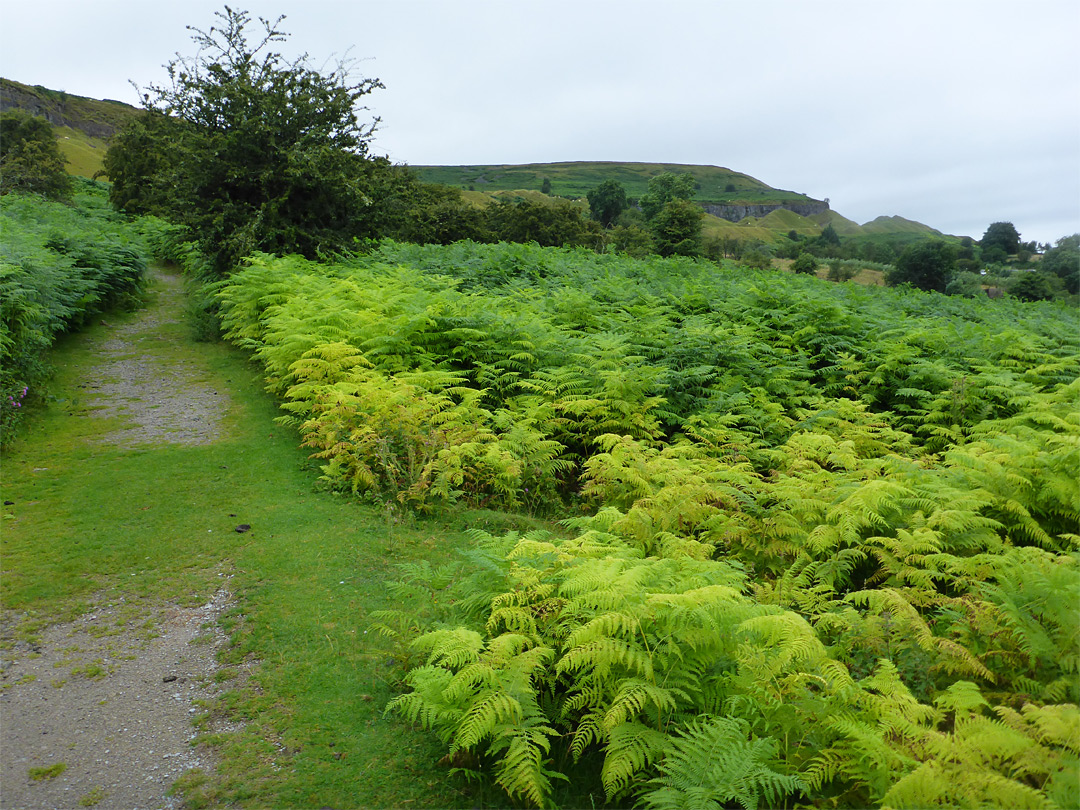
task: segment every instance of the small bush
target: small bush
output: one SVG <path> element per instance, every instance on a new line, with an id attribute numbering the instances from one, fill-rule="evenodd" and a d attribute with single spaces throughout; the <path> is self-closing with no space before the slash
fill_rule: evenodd
<path id="1" fill-rule="evenodd" d="M 792 265 L 793 272 L 800 274 L 815 275 L 818 265 L 817 261 L 813 255 L 804 252 L 799 254 Z"/>

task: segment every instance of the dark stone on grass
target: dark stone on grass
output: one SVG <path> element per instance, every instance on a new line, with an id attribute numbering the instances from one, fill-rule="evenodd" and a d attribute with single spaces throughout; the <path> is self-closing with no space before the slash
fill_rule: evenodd
<path id="1" fill-rule="evenodd" d="M 244 533 L 250 530 L 251 526 L 248 524 L 241 524 L 235 527 L 235 531 L 238 533 Z"/>

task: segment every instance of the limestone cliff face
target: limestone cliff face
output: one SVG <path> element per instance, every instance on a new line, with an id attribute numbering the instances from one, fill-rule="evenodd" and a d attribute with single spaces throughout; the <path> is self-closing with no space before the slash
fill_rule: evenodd
<path id="1" fill-rule="evenodd" d="M 746 205 L 728 204 L 710 204 L 703 206 L 705 211 L 710 214 L 729 221 L 737 222 L 748 216 L 760 218 L 777 209 L 786 209 L 802 216 L 810 216 L 828 211 L 830 207 L 828 201 L 810 201 L 806 202 L 780 203 L 776 204 L 750 204 Z"/>
<path id="2" fill-rule="evenodd" d="M 55 126 L 65 126 L 80 130 L 92 137 L 108 139 L 133 116 L 139 114 L 138 109 L 117 101 L 99 101 L 41 88 L 34 88 L 6 79 L 0 79 L 0 112 L 16 109 L 44 118 Z"/>

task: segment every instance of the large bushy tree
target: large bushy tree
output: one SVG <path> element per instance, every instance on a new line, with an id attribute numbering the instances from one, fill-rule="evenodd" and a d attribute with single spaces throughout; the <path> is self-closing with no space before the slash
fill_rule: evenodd
<path id="1" fill-rule="evenodd" d="M 1014 225 L 1010 222 L 994 222 L 988 228 L 979 244 L 983 250 L 994 247 L 1000 247 L 1007 255 L 1016 255 L 1020 246 L 1020 236 Z"/>
<path id="2" fill-rule="evenodd" d="M 693 175 L 689 173 L 664 172 L 649 179 L 647 193 L 640 199 L 640 208 L 649 222 L 660 213 L 666 204 L 674 200 L 690 200 L 695 192 L 695 181 Z"/>
<path id="3" fill-rule="evenodd" d="M 166 191 L 166 197 L 152 202 L 169 207 L 180 222 L 189 226 L 211 260 L 214 274 L 227 274 L 242 256 L 256 250 L 277 253 L 299 253 L 309 257 L 347 247 L 357 236 L 369 236 L 379 216 L 377 199 L 368 194 L 380 166 L 368 159 L 369 144 L 378 120 L 362 124 L 358 117 L 361 99 L 383 85 L 376 79 L 354 79 L 346 62 L 325 73 L 309 67 L 306 55 L 291 61 L 273 49 L 288 38 L 279 28 L 284 16 L 273 22 L 258 17 L 258 35 L 250 40 L 251 15 L 226 6 L 216 25 L 205 31 L 191 27 L 198 50 L 194 57 L 179 57 L 167 65 L 169 84 L 149 87 L 143 97 L 146 108 L 162 117 L 153 126 L 128 134 L 132 142 L 113 154 L 109 174 L 122 184 L 115 201 L 122 206 L 132 199 L 131 184 L 141 176 L 156 189 Z M 143 166 L 132 165 L 139 155 L 134 143 L 145 136 L 157 147 L 157 155 Z"/>
<path id="4" fill-rule="evenodd" d="M 400 214 L 383 233 L 397 240 L 426 244 L 447 244 L 466 239 L 478 242 L 490 241 L 484 210 L 463 200 L 461 190 L 447 185 L 422 183 L 409 174 L 398 188 L 390 190 L 397 202 L 391 209 Z"/>
<path id="5" fill-rule="evenodd" d="M 587 193 L 587 199 L 589 203 L 591 217 L 606 228 L 612 227 L 621 214 L 629 206 L 625 188 L 617 180 L 609 179 L 604 181 Z"/>
<path id="6" fill-rule="evenodd" d="M 650 223 L 656 250 L 662 256 L 700 256 L 702 246 L 701 229 L 704 212 L 700 207 L 685 199 L 675 199 L 666 203 L 663 207 L 652 219 Z"/>
<path id="7" fill-rule="evenodd" d="M 886 276 L 889 285 L 907 284 L 924 290 L 944 292 L 955 267 L 956 261 L 954 249 L 941 240 L 933 239 L 925 239 L 908 246 L 897 260 L 895 268 Z"/>
<path id="8" fill-rule="evenodd" d="M 176 150 L 169 145 L 179 141 L 181 128 L 180 122 L 155 110 L 148 110 L 145 114 L 132 120 L 112 138 L 105 156 L 102 174 L 111 182 L 109 194 L 110 201 L 115 208 L 130 214 L 151 214 L 169 216 L 176 204 L 173 181 L 176 169 Z"/>
<path id="9" fill-rule="evenodd" d="M 18 110 L 12 110 L 0 115 L 0 194 L 16 191 L 40 194 L 51 199 L 65 199 L 71 196 L 72 190 L 71 180 L 65 169 L 66 160 L 60 151 L 55 133 L 46 119 Z"/>

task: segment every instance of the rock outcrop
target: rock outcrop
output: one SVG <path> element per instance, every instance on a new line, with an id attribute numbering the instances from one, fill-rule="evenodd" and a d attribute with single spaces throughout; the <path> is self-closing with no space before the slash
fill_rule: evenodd
<path id="1" fill-rule="evenodd" d="M 812 200 L 807 202 L 791 202 L 767 204 L 707 204 L 702 207 L 707 213 L 732 222 L 738 222 L 749 216 L 760 218 L 775 210 L 782 209 L 789 210 L 801 216 L 810 216 L 823 213 L 830 210 L 829 202 Z"/>
<path id="2" fill-rule="evenodd" d="M 44 118 L 56 127 L 68 127 L 79 130 L 94 138 L 108 139 L 133 116 L 138 115 L 140 111 L 133 107 L 118 101 L 90 99 L 44 88 L 32 87 L 7 79 L 0 79 L 0 112 L 16 109 Z"/>

